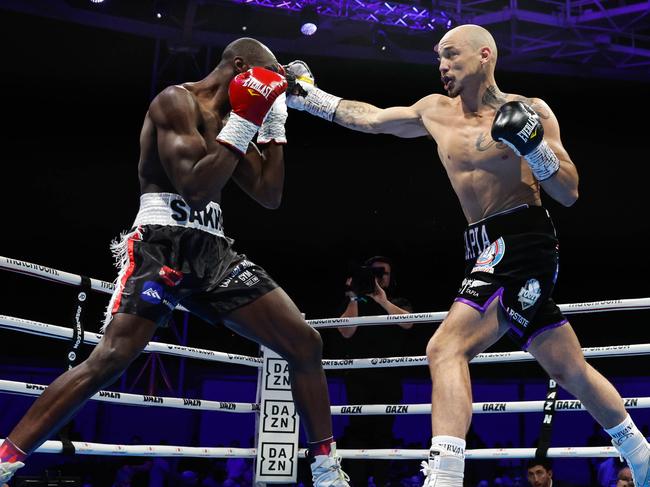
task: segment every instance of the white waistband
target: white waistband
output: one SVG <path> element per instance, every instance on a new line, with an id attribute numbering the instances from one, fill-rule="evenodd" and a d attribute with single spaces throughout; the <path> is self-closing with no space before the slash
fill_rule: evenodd
<path id="1" fill-rule="evenodd" d="M 133 226 L 150 225 L 181 226 L 181 227 L 198 229 L 214 235 L 225 237 L 223 229 L 222 212 L 219 204 L 211 201 L 202 211 L 192 210 L 180 195 L 172 193 L 147 193 L 140 196 L 140 207 Z"/>

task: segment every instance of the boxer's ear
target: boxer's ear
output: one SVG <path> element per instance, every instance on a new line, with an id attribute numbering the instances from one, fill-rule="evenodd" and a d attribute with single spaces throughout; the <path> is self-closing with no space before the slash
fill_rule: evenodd
<path id="1" fill-rule="evenodd" d="M 244 59 L 238 56 L 237 56 L 233 59 L 233 63 L 235 74 L 239 74 L 244 72 L 248 70 L 251 66 L 243 60 Z"/>

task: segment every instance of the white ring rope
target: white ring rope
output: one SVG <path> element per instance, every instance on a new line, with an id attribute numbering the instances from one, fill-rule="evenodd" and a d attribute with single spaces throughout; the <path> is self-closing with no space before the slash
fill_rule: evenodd
<path id="1" fill-rule="evenodd" d="M 433 312 L 391 315 L 370 316 L 349 318 L 344 317 L 323 319 L 307 320 L 309 324 L 315 328 L 332 328 L 356 326 L 381 325 L 393 324 L 406 322 L 411 323 L 420 323 L 441 322 L 447 317 L 448 311 L 442 312 Z M 589 313 L 613 311 L 626 311 L 650 309 L 650 298 L 633 298 L 631 299 L 618 299 L 579 303 L 559 304 L 559 308 L 565 314 Z"/>
<path id="2" fill-rule="evenodd" d="M 262 368 L 263 358 L 221 352 L 191 347 L 157 342 L 150 342 L 143 351 L 171 355 L 181 357 L 236 364 Z M 350 359 L 323 359 L 323 368 L 327 370 L 338 369 L 377 368 L 416 366 L 422 366 L 427 364 L 427 356 L 414 356 L 410 357 L 397 357 Z M 4 315 L 0 315 L 0 328 L 8 329 L 56 339 L 70 339 L 73 334 L 72 329 L 44 323 Z M 645 355 L 650 354 L 650 343 L 644 344 L 618 345 L 602 347 L 588 347 L 582 349 L 586 358 L 600 358 Z M 533 361 L 534 357 L 530 353 L 521 351 L 484 353 L 476 356 L 470 363 L 479 364 Z M 103 335 L 98 333 L 84 332 L 84 343 L 93 345 L 97 344 Z"/>
<path id="3" fill-rule="evenodd" d="M 108 391 L 101 391 L 90 398 L 91 400 L 137 406 L 162 407 L 208 411 L 217 411 L 237 413 L 248 413 L 260 411 L 260 405 L 255 403 L 239 403 L 198 399 L 167 397 Z M 431 403 L 425 404 L 414 404 L 334 405 L 330 407 L 331 415 L 427 415 L 431 413 Z M 545 401 L 521 401 L 517 402 L 490 402 L 472 403 L 473 414 L 515 413 L 544 412 Z M 33 396 L 39 395 L 48 387 L 44 385 L 4 380 L 0 380 L 0 392 Z M 556 400 L 555 411 L 586 411 L 580 401 L 576 400 Z M 626 409 L 639 409 L 650 408 L 650 397 L 635 397 L 633 398 L 624 398 L 623 402 Z"/>
<path id="4" fill-rule="evenodd" d="M 323 369 L 338 369 L 378 368 L 395 367 L 422 366 L 428 363 L 426 356 L 408 356 L 402 357 L 367 358 L 361 359 L 323 359 Z M 646 355 L 650 354 L 650 343 L 644 344 L 618 345 L 599 347 L 587 347 L 582 349 L 585 358 L 600 358 L 630 356 Z M 530 353 L 521 351 L 513 351 L 509 352 L 495 352 L 478 354 L 470 363 L 475 364 L 485 364 L 532 361 L 536 360 Z"/>
<path id="5" fill-rule="evenodd" d="M 78 455 L 157 457 L 192 457 L 215 458 L 257 458 L 257 448 L 220 448 L 158 445 L 126 445 L 80 442 L 72 442 Z M 429 450 L 376 449 L 372 450 L 358 449 L 337 449 L 337 454 L 345 459 L 366 459 L 411 460 L 424 460 L 428 458 Z M 620 454 L 612 447 L 561 447 L 549 448 L 547 456 L 551 458 L 577 458 L 616 457 Z M 466 450 L 465 454 L 467 459 L 529 458 L 535 458 L 536 448 L 511 448 L 507 449 L 488 449 Z M 47 441 L 36 450 L 37 453 L 62 453 L 62 443 L 58 441 Z M 299 458 L 306 458 L 306 449 L 300 449 Z"/>
<path id="6" fill-rule="evenodd" d="M 54 282 L 62 283 L 67 285 L 80 286 L 82 279 L 79 275 L 24 261 L 0 256 L 0 269 L 2 269 L 36 277 Z M 112 294 L 115 289 L 115 284 L 113 283 L 93 278 L 90 278 L 91 285 L 91 289 L 100 292 L 107 294 Z M 180 304 L 177 309 L 184 311 L 189 311 Z"/>
<path id="7" fill-rule="evenodd" d="M 168 397 L 148 395 L 141 395 L 121 392 L 107 391 L 100 391 L 94 395 L 90 399 L 95 401 L 137 406 L 156 407 L 228 412 L 233 413 L 250 413 L 259 411 L 259 404 L 251 403 L 241 403 L 200 399 Z M 0 380 L 0 392 L 33 396 L 38 396 L 48 387 L 44 385 L 4 380 Z"/>
<path id="8" fill-rule="evenodd" d="M 77 455 L 110 455 L 228 458 L 257 458 L 257 450 L 253 448 L 216 448 L 157 445 L 125 445 L 73 442 Z M 222 402 L 194 399 L 139 395 L 106 391 L 101 391 L 90 399 L 100 401 L 134 405 L 235 412 L 259 412 L 259 404 Z M 324 328 L 366 325 L 393 324 L 401 322 L 441 322 L 448 312 L 433 312 L 401 315 L 374 316 L 355 318 L 337 318 L 307 321 L 311 326 Z M 222 362 L 237 363 L 261 368 L 263 359 L 163 343 L 150 342 L 144 351 Z M 70 285 L 81 285 L 81 276 L 39 265 L 0 256 L 0 268 Z M 431 404 L 413 404 L 409 405 L 369 405 L 331 406 L 332 414 L 379 415 L 430 414 Z M 650 298 L 637 298 L 558 305 L 565 314 L 645 309 L 650 308 Z M 323 360 L 325 369 L 340 369 L 423 365 L 427 363 L 426 356 L 411 357 Z M 24 319 L 0 315 L 0 327 L 53 338 L 70 339 L 73 333 L 71 329 Z M 407 450 L 393 449 L 367 450 L 363 449 L 349 450 L 342 449 L 337 452 L 342 458 L 357 459 L 385 459 L 422 460 L 428 457 L 429 450 Z M 544 400 L 513 402 L 473 403 L 473 413 L 543 412 Z M 566 447 L 548 449 L 547 456 L 551 458 L 564 457 L 575 458 L 616 457 L 619 453 L 612 447 Z M 518 458 L 535 458 L 536 448 L 466 450 L 466 459 Z M 606 357 L 649 354 L 650 344 L 584 348 L 585 357 Z M 479 353 L 472 363 L 494 363 L 528 361 L 534 358 L 526 352 Z M 40 395 L 46 387 L 41 385 L 0 380 L 0 392 L 33 395 Z M 585 410 L 579 400 L 561 400 L 556 403 L 556 411 Z M 91 278 L 91 289 L 109 294 L 116 288 L 112 283 Z M 650 397 L 624 399 L 626 408 L 650 408 Z M 47 441 L 35 451 L 42 453 L 62 453 L 62 442 Z M 102 334 L 84 332 L 84 344 L 98 344 Z M 301 449 L 300 456 L 304 458 L 306 451 Z"/>
<path id="9" fill-rule="evenodd" d="M 263 362 L 263 358 L 221 352 L 160 342 L 150 342 L 143 351 L 196 359 L 219 362 L 231 363 L 261 368 Z M 73 335 L 73 329 L 4 315 L 0 315 L 0 328 L 8 329 L 56 339 L 71 339 Z M 87 344 L 96 345 L 104 335 L 97 333 L 85 332 L 83 342 Z"/>
<path id="10" fill-rule="evenodd" d="M 427 460 L 430 450 L 375 449 L 371 450 L 359 449 L 337 449 L 337 453 L 343 458 L 352 459 L 368 459 L 407 460 Z M 575 458 L 618 457 L 619 453 L 614 447 L 608 446 L 601 447 L 561 447 L 549 448 L 547 456 L 551 458 Z M 483 459 L 516 458 L 535 458 L 536 448 L 509 448 L 507 449 L 487 449 L 465 450 L 465 458 L 474 460 Z"/>
<path id="11" fill-rule="evenodd" d="M 75 448 L 75 454 L 82 455 L 123 456 L 156 457 L 193 457 L 216 458 L 256 458 L 257 452 L 255 448 L 194 447 L 162 445 L 127 445 L 80 442 L 72 442 Z M 46 441 L 34 452 L 59 454 L 63 452 L 62 442 L 56 441 Z"/>
<path id="12" fill-rule="evenodd" d="M 425 404 L 389 404 L 357 405 L 331 406 L 331 415 L 427 415 L 431 414 L 432 406 L 430 402 Z M 544 412 L 545 401 L 520 401 L 516 402 L 481 402 L 472 404 L 472 410 L 474 414 L 515 413 Z M 579 400 L 557 400 L 555 404 L 555 410 L 565 412 L 586 411 Z M 626 409 L 641 409 L 650 408 L 650 397 L 640 397 L 638 398 L 624 398 L 623 402 Z"/>
<path id="13" fill-rule="evenodd" d="M 81 285 L 81 276 L 79 275 L 24 261 L 0 256 L 0 269 L 7 270 L 23 274 L 37 277 L 54 282 L 70 285 Z M 108 294 L 112 294 L 115 288 L 115 284 L 90 277 L 91 285 L 91 289 L 100 292 Z"/>
<path id="14" fill-rule="evenodd" d="M 447 315 L 447 311 L 440 312 L 417 313 L 398 315 L 371 316 L 352 318 L 337 318 L 306 320 L 310 325 L 316 328 L 324 328 L 356 326 L 394 324 L 401 322 L 419 323 L 440 322 L 444 320 Z M 0 256 L 0 269 L 16 272 L 70 285 L 81 285 L 81 276 L 28 262 Z M 619 299 L 580 303 L 561 304 L 559 307 L 563 313 L 568 314 L 646 309 L 650 308 L 650 298 L 636 298 L 632 299 Z M 91 278 L 91 289 L 110 294 L 114 291 L 114 287 L 112 283 Z M 178 309 L 187 310 L 179 305 Z"/>

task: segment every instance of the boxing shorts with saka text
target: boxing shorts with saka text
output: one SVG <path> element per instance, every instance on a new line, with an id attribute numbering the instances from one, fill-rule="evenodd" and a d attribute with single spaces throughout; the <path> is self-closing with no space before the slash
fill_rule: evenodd
<path id="1" fill-rule="evenodd" d="M 233 241 L 224 235 L 221 209 L 219 203 L 211 202 L 201 211 L 192 210 L 179 194 L 168 193 L 147 193 L 140 196 L 140 208 L 131 230 L 111 245 L 120 270 L 116 283 L 116 287 L 106 312 L 105 327 L 116 313 L 128 313 L 148 319 L 160 325 L 165 325 L 174 309 L 179 303 L 196 315 L 212 324 L 220 322 L 222 316 L 255 300 L 278 286 L 262 268 L 247 259 L 245 255 L 236 253 L 232 247 Z"/>

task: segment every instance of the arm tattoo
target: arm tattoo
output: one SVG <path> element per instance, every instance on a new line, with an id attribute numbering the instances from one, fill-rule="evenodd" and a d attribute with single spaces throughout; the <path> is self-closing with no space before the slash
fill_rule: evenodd
<path id="1" fill-rule="evenodd" d="M 497 109 L 508 101 L 505 94 L 501 92 L 494 86 L 489 86 L 483 95 L 482 99 L 482 103 L 495 109 Z M 531 106 L 542 119 L 548 119 L 550 116 L 549 112 L 540 104 L 535 102 L 533 99 L 521 96 L 515 96 L 515 100 L 523 102 Z"/>
<path id="2" fill-rule="evenodd" d="M 489 86 L 484 93 L 482 99 L 482 104 L 493 108 L 497 110 L 508 101 L 505 94 L 499 91 L 496 86 Z M 503 143 L 495 141 L 483 133 L 478 136 L 475 145 L 476 150 L 480 152 L 485 151 L 494 146 L 501 151 L 508 147 Z M 524 102 L 533 108 L 540 118 L 547 119 L 551 116 L 546 109 L 532 99 L 516 95 L 515 100 Z"/>
<path id="3" fill-rule="evenodd" d="M 333 121 L 348 128 L 360 130 L 368 129 L 370 128 L 369 121 L 370 116 L 377 108 L 369 104 L 355 101 L 344 100 L 339 104 Z"/>
<path id="4" fill-rule="evenodd" d="M 521 101 L 527 104 L 537 113 L 540 118 L 545 119 L 551 118 L 548 111 L 538 103 L 536 103 L 533 99 L 520 96 L 516 97 L 516 101 Z"/>

